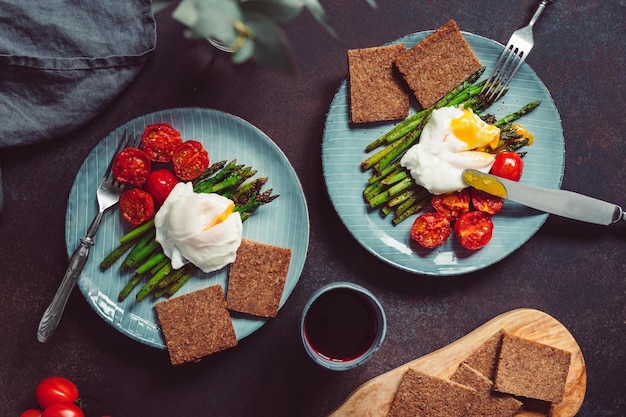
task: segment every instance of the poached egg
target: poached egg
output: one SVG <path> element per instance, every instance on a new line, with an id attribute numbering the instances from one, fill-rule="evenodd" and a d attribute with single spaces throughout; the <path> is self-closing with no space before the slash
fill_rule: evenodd
<path id="1" fill-rule="evenodd" d="M 487 148 L 496 149 L 500 136 L 500 129 L 483 121 L 472 110 L 455 107 L 445 107 L 433 110 L 429 120 L 422 130 L 419 143 L 412 146 L 401 159 L 401 165 L 409 170 L 416 183 L 424 187 L 432 194 L 442 194 L 460 190 L 467 187 L 462 178 L 463 169 L 474 169 L 484 172 L 489 172 L 494 162 L 495 156 L 482 150 Z"/>
<path id="2" fill-rule="evenodd" d="M 177 270 L 187 263 L 191 262 L 206 273 L 220 269 L 234 261 L 242 238 L 242 221 L 239 213 L 234 211 L 234 203 L 229 199 L 217 194 L 194 193 L 192 183 L 178 183 L 173 189 L 155 216 L 156 239 L 161 245 L 166 256 L 170 258 L 172 267 Z"/>

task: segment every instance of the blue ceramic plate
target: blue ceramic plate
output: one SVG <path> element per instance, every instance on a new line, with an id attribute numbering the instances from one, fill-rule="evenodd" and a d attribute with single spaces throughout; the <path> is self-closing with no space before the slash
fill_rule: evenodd
<path id="1" fill-rule="evenodd" d="M 66 215 L 66 242 L 68 254 L 72 253 L 97 211 L 96 200 L 96 187 L 125 129 L 141 132 L 147 124 L 169 123 L 181 132 L 183 138 L 201 141 L 208 151 L 212 161 L 237 159 L 238 163 L 251 166 L 258 171 L 256 177 L 269 177 L 263 190 L 271 189 L 280 196 L 271 203 L 261 207 L 244 224 L 244 238 L 292 249 L 292 258 L 280 305 L 284 304 L 296 285 L 304 265 L 309 241 L 309 222 L 307 205 L 299 180 L 286 157 L 270 138 L 258 129 L 240 118 L 219 111 L 196 108 L 181 108 L 157 112 L 137 118 L 118 128 L 102 140 L 87 157 L 77 174 L 70 193 Z M 154 311 L 155 300 L 148 298 L 137 304 L 134 299 L 135 290 L 124 302 L 117 302 L 117 295 L 129 278 L 128 274 L 120 275 L 119 262 L 105 272 L 100 271 L 99 263 L 116 245 L 119 237 L 129 229 L 122 221 L 116 207 L 105 214 L 85 268 L 78 282 L 78 286 L 90 305 L 107 323 L 130 337 L 153 347 L 166 348 Z M 227 267 L 222 270 L 208 274 L 200 272 L 181 289 L 180 294 L 220 283 L 226 291 Z M 238 314 L 232 316 L 237 339 L 246 337 L 261 327 L 267 320 Z"/>
<path id="2" fill-rule="evenodd" d="M 494 232 L 492 240 L 486 247 L 474 252 L 465 250 L 452 237 L 442 246 L 433 250 L 427 250 L 411 242 L 409 231 L 415 216 L 394 227 L 390 218 L 385 218 L 376 210 L 369 209 L 361 196 L 370 174 L 361 170 L 360 163 L 371 154 L 365 152 L 366 145 L 393 127 L 395 123 L 350 124 L 349 119 L 349 96 L 347 78 L 340 85 L 329 109 L 323 133 L 322 152 L 323 173 L 330 198 L 341 220 L 359 243 L 375 256 L 400 269 L 419 274 L 441 276 L 464 274 L 484 268 L 506 257 L 531 238 L 548 216 L 507 200 L 502 211 L 494 217 Z M 548 90 L 531 68 L 524 63 L 512 82 L 508 93 L 487 111 L 500 117 L 517 110 L 530 101 L 541 100 L 542 104 L 531 113 L 519 120 L 535 137 L 535 145 L 526 148 L 525 168 L 521 182 L 552 188 L 560 188 L 564 167 L 564 138 L 560 117 Z M 463 33 L 466 39 L 481 62 L 486 68 L 483 79 L 489 75 L 503 48 L 500 43 L 469 33 Z M 413 33 L 392 43 L 404 43 L 409 49 L 432 31 Z"/>

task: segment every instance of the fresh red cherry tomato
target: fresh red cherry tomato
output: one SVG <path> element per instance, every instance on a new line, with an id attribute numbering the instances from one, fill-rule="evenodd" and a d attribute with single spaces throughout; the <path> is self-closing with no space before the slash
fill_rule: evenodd
<path id="1" fill-rule="evenodd" d="M 492 195 L 481 190 L 480 190 L 471 187 L 470 192 L 472 204 L 475 210 L 481 211 L 492 215 L 497 214 L 502 208 L 504 204 L 504 199 L 500 197 Z"/>
<path id="2" fill-rule="evenodd" d="M 431 204 L 436 211 L 445 215 L 450 222 L 454 221 L 462 214 L 469 211 L 470 205 L 470 196 L 467 190 L 463 189 L 464 190 L 438 195 L 434 195 L 431 199 Z"/>
<path id="3" fill-rule="evenodd" d="M 202 143 L 194 140 L 188 140 L 175 148 L 172 154 L 172 161 L 175 173 L 182 181 L 189 181 L 197 178 L 209 167 L 209 159 L 208 154 Z"/>
<path id="4" fill-rule="evenodd" d="M 72 403 L 79 398 L 79 393 L 75 384 L 69 380 L 65 378 L 57 376 L 52 376 L 43 379 L 38 385 L 35 393 L 37 401 L 44 410 L 50 405 L 54 403 Z"/>
<path id="5" fill-rule="evenodd" d="M 119 200 L 120 211 L 123 219 L 131 225 L 134 226 L 138 226 L 151 218 L 155 211 L 153 198 L 150 193 L 138 188 L 133 188 L 128 190 L 123 191 Z"/>
<path id="6" fill-rule="evenodd" d="M 471 211 L 461 215 L 457 220 L 454 226 L 455 235 L 457 239 L 463 247 L 469 250 L 477 250 L 485 246 L 492 239 L 493 223 L 490 215 L 481 211 Z"/>
<path id="7" fill-rule="evenodd" d="M 519 181 L 522 175 L 524 164 L 520 155 L 515 152 L 503 152 L 496 155 L 494 163 L 491 169 L 491 173 L 496 176 L 514 181 Z"/>
<path id="8" fill-rule="evenodd" d="M 43 411 L 38 409 L 28 409 L 21 413 L 19 417 L 42 417 L 42 415 Z"/>
<path id="9" fill-rule="evenodd" d="M 145 152 L 136 148 L 128 147 L 119 152 L 114 159 L 112 170 L 113 177 L 119 182 L 131 184 L 137 186 L 142 186 L 148 177 L 151 171 L 151 164 L 150 160 Z"/>
<path id="10" fill-rule="evenodd" d="M 449 221 L 444 214 L 437 212 L 428 212 L 417 217 L 412 226 L 410 232 L 412 239 L 424 247 L 430 249 L 434 248 L 443 244 L 451 233 L 451 226 Z"/>
<path id="11" fill-rule="evenodd" d="M 45 408 L 43 412 L 42 417 L 85 417 L 84 413 L 81 408 L 76 405 L 72 403 L 53 403 Z"/>
<path id="12" fill-rule="evenodd" d="M 179 181 L 177 177 L 168 169 L 160 169 L 152 172 L 144 185 L 144 189 L 152 195 L 156 207 L 160 207 L 163 203 L 171 191 Z"/>
<path id="13" fill-rule="evenodd" d="M 180 132 L 167 123 L 159 123 L 146 126 L 142 135 L 142 144 L 144 150 L 152 161 L 159 162 L 169 162 L 171 159 L 172 152 L 176 146 L 182 143 L 182 138 Z"/>

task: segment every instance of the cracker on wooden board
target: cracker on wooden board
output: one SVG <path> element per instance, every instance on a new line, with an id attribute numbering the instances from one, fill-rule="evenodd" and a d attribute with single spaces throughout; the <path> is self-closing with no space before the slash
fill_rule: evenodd
<path id="1" fill-rule="evenodd" d="M 493 383 L 486 376 L 464 363 L 462 363 L 450 379 L 460 384 L 474 388 L 476 390 L 476 394 L 464 417 L 513 417 L 522 407 L 522 402 L 509 395 L 493 393 L 492 389 Z"/>
<path id="2" fill-rule="evenodd" d="M 230 266 L 227 296 L 227 306 L 229 310 L 270 318 L 277 315 L 279 306 L 285 283 L 292 253 L 291 249 L 275 246 L 246 239 L 242 239 L 235 261 Z"/>
<path id="3" fill-rule="evenodd" d="M 440 378 L 409 368 L 402 377 L 399 388 L 395 395 L 387 417 L 459 417 L 464 416 L 476 393 L 475 389 L 444 379 Z"/>
<path id="4" fill-rule="evenodd" d="M 563 399 L 566 382 L 571 360 L 571 352 L 524 338 L 504 333 L 494 381 L 494 390 L 505 393 L 559 404 Z"/>
<path id="5" fill-rule="evenodd" d="M 395 64 L 422 107 L 426 108 L 435 103 L 447 93 L 479 69 L 482 65 L 463 36 L 454 20 L 450 20 L 425 38 L 395 60 Z"/>
<path id="6" fill-rule="evenodd" d="M 409 94 L 402 80 L 394 67 L 394 60 L 406 51 L 405 44 L 394 44 L 394 45 L 348 50 L 350 113 L 350 122 L 357 123 L 402 119 L 407 117 L 409 112 Z"/>
<path id="7" fill-rule="evenodd" d="M 479 347 L 470 354 L 463 362 L 479 372 L 491 381 L 493 381 L 500 351 L 502 341 L 503 331 L 502 329 L 488 339 Z"/>
<path id="8" fill-rule="evenodd" d="M 226 303 L 221 285 L 215 285 L 160 302 L 155 305 L 158 320 L 161 326 L 172 365 L 180 365 L 184 363 L 196 361 L 208 355 L 237 345 L 237 339 L 229 312 L 226 308 Z"/>

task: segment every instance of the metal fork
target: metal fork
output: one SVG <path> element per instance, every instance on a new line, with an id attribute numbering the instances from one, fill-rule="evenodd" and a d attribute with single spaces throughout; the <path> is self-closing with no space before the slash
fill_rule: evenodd
<path id="1" fill-rule="evenodd" d="M 106 210 L 118 203 L 120 195 L 124 189 L 124 184 L 115 181 L 112 174 L 112 167 L 115 156 L 120 151 L 129 146 L 137 147 L 139 145 L 140 135 L 133 133 L 124 132 L 99 185 L 96 193 L 99 210 L 89 227 L 84 237 L 80 239 L 80 244 L 71 256 L 68 268 L 54 297 L 42 316 L 37 333 L 37 339 L 41 342 L 46 342 L 58 326 L 70 294 L 76 283 L 86 263 L 91 247 L 94 243 L 93 238 L 96 233 Z"/>
<path id="2" fill-rule="evenodd" d="M 533 27 L 543 12 L 547 4 L 553 2 L 553 0 L 542 0 L 535 12 L 528 25 L 517 30 L 513 33 L 498 60 L 489 78 L 483 87 L 481 92 L 484 98 L 489 102 L 495 102 L 503 95 L 512 79 L 527 57 L 534 45 L 533 34 Z"/>

